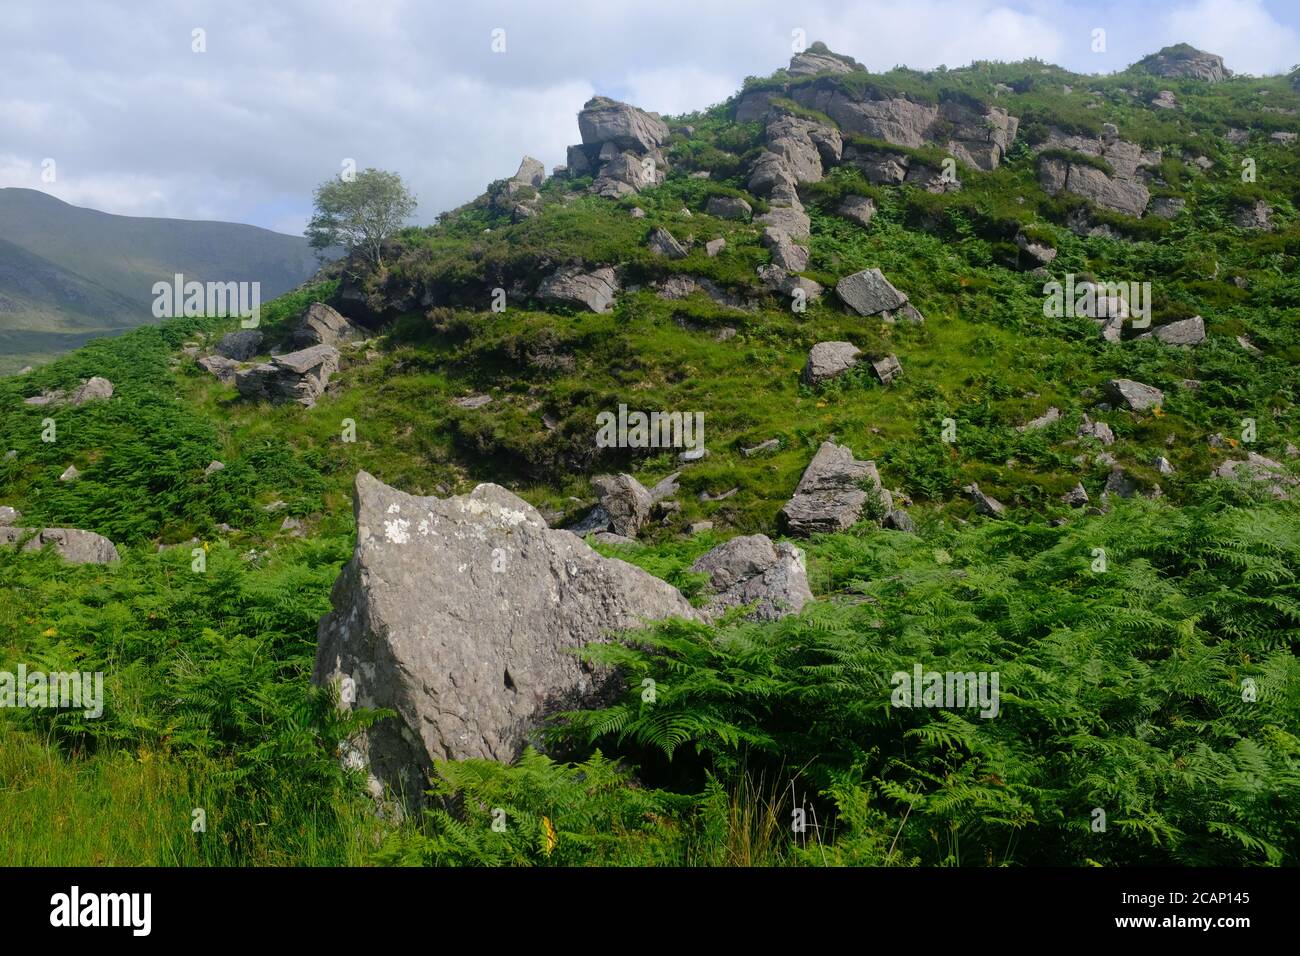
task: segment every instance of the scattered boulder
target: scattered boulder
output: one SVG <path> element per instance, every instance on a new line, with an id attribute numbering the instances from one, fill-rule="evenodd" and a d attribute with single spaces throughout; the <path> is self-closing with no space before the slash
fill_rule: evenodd
<path id="1" fill-rule="evenodd" d="M 251 359 L 261 352 L 264 338 L 262 332 L 254 329 L 244 329 L 231 332 L 224 335 L 215 348 L 215 353 L 219 356 L 236 361 L 246 361 Z"/>
<path id="2" fill-rule="evenodd" d="M 484 394 L 475 395 L 457 398 L 452 400 L 451 404 L 460 408 L 470 410 L 481 408 L 491 403 L 493 399 L 490 395 Z"/>
<path id="3" fill-rule="evenodd" d="M 66 393 L 62 390 L 47 390 L 37 395 L 26 398 L 23 403 L 24 405 L 38 407 L 45 407 L 61 403 L 66 397 Z"/>
<path id="4" fill-rule="evenodd" d="M 1140 339 L 1152 338 L 1169 345 L 1193 346 L 1202 343 L 1206 337 L 1203 317 L 1195 316 L 1187 319 L 1174 321 L 1155 328 L 1136 337 Z"/>
<path id="5" fill-rule="evenodd" d="M 890 283 L 878 268 L 872 268 L 843 277 L 836 283 L 836 294 L 850 309 L 862 316 L 882 314 L 886 320 L 892 320 L 895 312 L 915 321 L 915 317 L 906 308 L 909 304 L 907 297 Z"/>
<path id="6" fill-rule="evenodd" d="M 361 331 L 336 310 L 324 303 L 316 302 L 309 306 L 294 333 L 294 340 L 297 345 L 304 348 L 316 345 L 336 346 L 341 342 L 363 337 Z"/>
<path id="7" fill-rule="evenodd" d="M 1113 444 L 1115 437 L 1112 429 L 1107 423 L 1091 421 L 1085 414 L 1077 432 L 1078 437 L 1095 437 L 1104 447 Z"/>
<path id="8" fill-rule="evenodd" d="M 620 474 L 616 476 L 606 475 L 595 476 L 591 482 L 598 495 L 601 505 L 610 517 L 609 526 L 614 533 L 634 538 L 642 526 L 649 518 L 653 500 L 649 491 L 634 477 L 628 474 Z"/>
<path id="9" fill-rule="evenodd" d="M 81 406 L 91 401 L 106 400 L 112 397 L 114 390 L 112 383 L 107 378 L 96 376 L 87 380 L 74 390 L 70 398 L 70 403 L 74 406 Z"/>
<path id="10" fill-rule="evenodd" d="M 765 534 L 736 537 L 702 555 L 691 567 L 692 572 L 709 574 L 709 584 L 715 593 L 703 610 L 705 617 L 716 618 L 732 607 L 754 605 L 746 617 L 753 620 L 776 620 L 799 612 L 806 602 L 814 599 L 808 583 L 804 556 L 801 550 L 785 542 L 774 545 Z"/>
<path id="11" fill-rule="evenodd" d="M 792 496 L 779 514 L 790 535 L 805 537 L 815 533 L 841 531 L 858 521 L 868 501 L 869 492 L 862 488 L 863 482 L 870 485 L 871 493 L 883 500 L 889 496 L 883 489 L 874 461 L 860 461 L 855 459 L 850 449 L 828 441 L 823 443 L 805 471 Z"/>
<path id="12" fill-rule="evenodd" d="M 916 534 L 917 528 L 914 522 L 905 510 L 896 509 L 889 512 L 882 521 L 882 527 L 887 529 Z"/>
<path id="13" fill-rule="evenodd" d="M 1250 230 L 1269 231 L 1273 230 L 1272 215 L 1272 208 L 1266 201 L 1258 200 L 1252 204 L 1239 208 L 1236 212 L 1234 220 L 1238 227 Z"/>
<path id="14" fill-rule="evenodd" d="M 971 499 L 975 506 L 976 514 L 993 517 L 1002 516 L 1005 512 L 1005 506 L 996 499 L 980 490 L 977 483 L 973 483 L 962 488 L 966 495 Z"/>
<path id="15" fill-rule="evenodd" d="M 861 351 L 850 343 L 841 341 L 818 342 L 810 351 L 802 376 L 805 383 L 815 385 L 839 375 L 857 365 Z"/>
<path id="16" fill-rule="evenodd" d="M 70 465 L 59 475 L 59 480 L 65 482 L 77 480 L 80 476 L 80 472 L 75 465 Z"/>
<path id="17" fill-rule="evenodd" d="M 1136 482 L 1121 468 L 1115 467 L 1109 473 L 1101 495 L 1103 499 L 1112 495 L 1122 498 L 1131 498 L 1136 496 L 1140 489 Z"/>
<path id="18" fill-rule="evenodd" d="M 240 368 L 240 363 L 220 355 L 207 355 L 198 359 L 197 363 L 200 367 L 214 375 L 223 384 L 229 384 L 233 383 Z"/>
<path id="19" fill-rule="evenodd" d="M 619 290 L 619 285 L 614 269 L 606 267 L 588 272 L 577 266 L 562 267 L 543 280 L 536 295 L 543 303 L 582 307 L 599 314 L 610 311 L 616 294 Z"/>
<path id="20" fill-rule="evenodd" d="M 1154 464 L 1157 470 L 1160 474 L 1169 475 L 1174 473 L 1174 469 L 1170 461 L 1165 456 L 1158 456 L 1155 460 Z"/>
<path id="21" fill-rule="evenodd" d="M 512 179 L 535 188 L 541 187 L 547 177 L 544 165 L 538 160 L 530 156 L 525 155 Z"/>
<path id="22" fill-rule="evenodd" d="M 1150 201 L 1149 212 L 1154 215 L 1164 219 L 1175 219 L 1183 212 L 1186 206 L 1186 200 L 1178 197 L 1155 197 Z"/>
<path id="23" fill-rule="evenodd" d="M 771 438 L 759 443 L 760 444 L 750 447 L 743 447 L 740 449 L 743 457 L 750 457 L 767 452 L 777 450 L 780 446 L 780 441 L 775 438 Z"/>
<path id="24" fill-rule="evenodd" d="M 902 366 L 896 356 L 892 354 L 870 362 L 877 377 L 882 385 L 887 386 L 902 375 Z"/>
<path id="25" fill-rule="evenodd" d="M 1031 240 L 1022 233 L 1018 233 L 1015 238 L 1015 242 L 1019 250 L 1029 256 L 1036 266 L 1045 266 L 1051 263 L 1057 256 L 1057 250 L 1049 245 Z"/>
<path id="26" fill-rule="evenodd" d="M 1063 495 L 1061 500 L 1070 507 L 1074 508 L 1078 508 L 1088 504 L 1090 500 L 1085 488 L 1080 481 L 1072 490 Z"/>
<path id="27" fill-rule="evenodd" d="M 218 460 L 212 460 L 206 467 L 204 471 L 204 478 L 209 477 L 219 471 L 223 470 L 225 467 L 224 463 Z"/>
<path id="28" fill-rule="evenodd" d="M 1161 90 L 1153 98 L 1150 105 L 1154 108 L 1171 110 L 1178 108 L 1178 103 L 1173 92 L 1169 90 Z"/>
<path id="29" fill-rule="evenodd" d="M 869 225 L 876 212 L 876 205 L 873 199 L 857 195 L 849 195 L 844 198 L 836 208 L 839 215 L 864 227 Z"/>
<path id="30" fill-rule="evenodd" d="M 275 402 L 294 401 L 310 409 L 323 392 L 331 376 L 339 368 L 339 350 L 327 345 L 318 345 L 275 357 L 271 361 L 235 373 L 235 386 L 244 398 Z"/>
<path id="31" fill-rule="evenodd" d="M 1061 415 L 1060 411 L 1057 407 L 1053 406 L 1048 408 L 1044 414 L 1017 428 L 1018 431 L 1022 433 L 1041 429 L 1051 424 L 1060 419 Z"/>
<path id="32" fill-rule="evenodd" d="M 647 242 L 648 247 L 654 254 L 672 259 L 680 259 L 686 257 L 687 251 L 669 231 L 662 227 L 655 227 L 649 235 Z"/>
<path id="33" fill-rule="evenodd" d="M 772 227 L 766 227 L 763 232 L 762 241 L 771 254 L 773 265 L 787 272 L 800 272 L 807 268 L 811 252 L 807 247 L 795 243 L 785 231 Z"/>
<path id="34" fill-rule="evenodd" d="M 1240 479 L 1264 485 L 1271 496 L 1280 500 L 1290 500 L 1291 494 L 1288 489 L 1300 484 L 1300 480 L 1290 473 L 1281 463 L 1254 452 L 1248 452 L 1246 460 L 1227 460 L 1212 472 L 1211 477 L 1223 479 Z"/>
<path id="35" fill-rule="evenodd" d="M 545 719 L 556 711 L 610 702 L 616 687 L 614 674 L 585 665 L 573 651 L 625 630 L 672 616 L 694 621 L 700 617 L 674 587 L 629 564 L 602 557 L 569 532 L 549 529 L 533 506 L 498 486 L 483 483 L 469 494 L 444 499 L 406 495 L 361 471 L 356 480 L 357 545 L 330 593 L 333 610 L 321 619 L 312 681 L 319 686 L 342 685 L 340 707 L 392 708 L 397 717 L 377 722 L 352 739 L 344 752 L 345 764 L 368 771 L 372 793 L 382 794 L 385 786 L 414 805 L 420 803 L 432 760 L 477 758 L 509 762 L 519 755 Z"/>
<path id="36" fill-rule="evenodd" d="M 742 198 L 731 196 L 711 196 L 706 205 L 706 213 L 719 218 L 745 221 L 749 219 L 752 213 L 752 206 Z"/>
<path id="37" fill-rule="evenodd" d="M 119 555 L 113 543 L 101 535 L 80 529 L 58 528 L 46 528 L 35 530 L 0 525 L 0 544 L 15 545 L 25 540 L 22 551 L 39 551 L 48 544 L 67 561 L 74 564 L 105 564 L 119 560 Z"/>
<path id="38" fill-rule="evenodd" d="M 705 243 L 705 249 L 707 257 L 716 257 L 726 246 L 726 242 L 724 238 L 719 237 Z"/>
<path id="39" fill-rule="evenodd" d="M 0 527 L 7 527 L 15 525 L 22 517 L 21 512 L 11 506 L 0 506 Z"/>
<path id="40" fill-rule="evenodd" d="M 1162 405 L 1164 400 L 1164 394 L 1160 389 L 1128 379 L 1115 379 L 1106 382 L 1106 391 L 1115 404 L 1139 411 Z"/>

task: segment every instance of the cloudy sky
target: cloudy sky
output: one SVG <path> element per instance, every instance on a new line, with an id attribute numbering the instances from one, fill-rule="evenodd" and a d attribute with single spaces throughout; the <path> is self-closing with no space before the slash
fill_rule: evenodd
<path id="1" fill-rule="evenodd" d="M 665 113 L 682 113 L 724 100 L 749 75 L 765 75 L 788 62 L 794 29 L 880 71 L 901 64 L 919 68 L 1036 56 L 1082 73 L 1116 71 L 1162 46 L 1181 41 L 1221 54 L 1233 71 L 1257 74 L 1284 72 L 1300 61 L 1300 2 L 1293 0 L 575 0 L 550 4 L 531 0 L 228 0 L 195 3 L 184 0 L 4 0 L 0 21 L 0 185 L 42 189 L 70 202 L 122 214 L 241 221 L 299 234 L 309 213 L 312 188 L 350 160 L 399 172 L 418 194 L 420 223 L 479 194 L 488 181 L 511 175 L 525 152 L 551 166 L 563 162 L 565 145 L 578 141 L 576 112 L 596 92 Z M 1092 52 L 1092 30 L 1106 29 L 1106 53 Z M 207 52 L 195 52 L 194 30 L 202 30 Z M 491 49 L 497 30 L 504 31 L 504 53 Z M 45 160 L 53 160 L 54 182 L 42 180 Z"/>

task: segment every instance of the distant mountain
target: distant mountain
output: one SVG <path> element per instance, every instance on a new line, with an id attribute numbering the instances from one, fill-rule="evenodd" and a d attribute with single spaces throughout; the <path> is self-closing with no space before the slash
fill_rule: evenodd
<path id="1" fill-rule="evenodd" d="M 74 206 L 34 189 L 0 188 L 0 374 L 10 374 L 25 365 L 74 349 L 92 337 L 107 335 L 152 322 L 153 284 L 182 272 L 188 281 L 259 281 L 264 302 L 299 285 L 317 270 L 317 261 L 305 238 L 234 223 L 119 216 Z"/>

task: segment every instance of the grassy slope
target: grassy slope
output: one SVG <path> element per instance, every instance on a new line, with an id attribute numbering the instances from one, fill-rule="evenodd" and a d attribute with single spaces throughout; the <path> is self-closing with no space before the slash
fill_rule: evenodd
<path id="1" fill-rule="evenodd" d="M 681 584 L 689 561 L 716 539 L 678 539 L 684 524 L 703 517 L 733 531 L 773 531 L 777 511 L 820 441 L 830 436 L 877 460 L 887 485 L 907 491 L 922 539 L 866 532 L 811 542 L 814 590 L 830 600 L 861 594 L 855 582 L 936 571 L 939 551 L 977 569 L 982 562 L 1024 561 L 971 613 L 1000 644 L 962 639 L 940 651 L 922 640 L 907 657 L 1014 668 L 1045 654 L 1061 678 L 1085 664 L 1048 652 L 1075 624 L 1047 616 L 1017 636 L 1000 610 L 1009 593 L 1031 602 L 1045 572 L 1077 585 L 1078 570 L 1096 542 L 1177 521 L 1175 506 L 1243 506 L 1227 521 L 1234 562 L 1264 563 L 1281 603 L 1237 628 L 1218 620 L 1192 626 L 1199 651 L 1226 665 L 1258 667 L 1294 639 L 1295 534 L 1290 508 L 1223 496 L 1205 483 L 1209 469 L 1227 454 L 1209 446 L 1213 432 L 1236 436 L 1242 418 L 1259 422 L 1258 448 L 1277 458 L 1296 439 L 1296 149 L 1263 143 L 1273 128 L 1295 129 L 1294 118 L 1261 107 L 1295 107 L 1297 98 L 1281 79 L 1207 86 L 1134 77 L 1078 78 L 1039 65 L 988 66 L 931 78 L 899 71 L 875 81 L 934 97 L 941 88 L 988 95 L 995 81 L 1023 91 L 1000 98 L 1032 139 L 1049 121 L 1082 131 L 1115 121 L 1124 135 L 1166 149 L 1164 193 L 1184 196 L 1190 212 L 1176 223 L 1106 217 L 1141 241 L 1081 240 L 1060 226 L 1072 203 L 1048 198 L 1035 185 L 1033 160 L 1023 149 L 992 175 L 963 171 L 964 190 L 944 196 L 873 188 L 843 168 L 810 191 L 813 260 L 808 275 L 833 284 L 836 276 L 877 265 L 927 316 L 923 327 L 887 327 L 842 313 L 830 296 L 804 315 L 769 300 L 755 313 L 720 309 L 705 298 L 668 303 L 647 292 L 626 294 L 610 317 L 538 311 L 513 299 L 505 314 L 488 311 L 488 290 L 572 256 L 626 264 L 631 282 L 672 271 L 754 291 L 753 267 L 766 261 L 754 226 L 714 220 L 701 212 L 709 193 L 739 191 L 758 127 L 735 127 L 721 111 L 685 118 L 696 132 L 670 146 L 677 174 L 661 187 L 619 204 L 588 198 L 566 203 L 553 182 L 540 217 L 510 226 L 479 205 L 407 237 L 382 294 L 419 287 L 446 290 L 453 304 L 428 314 L 399 314 L 383 337 L 346 357 L 335 388 L 312 410 L 248 406 L 186 359 L 172 364 L 183 340 L 220 334 L 228 324 L 203 320 L 170 323 L 97 343 L 21 379 L 0 382 L 0 445 L 20 454 L 0 464 L 5 499 L 35 523 L 89 528 L 109 535 L 127 551 L 119 568 L 65 570 L 46 558 L 0 554 L 0 584 L 12 596 L 0 661 L 50 658 L 104 662 L 116 704 L 96 727 L 18 716 L 1 798 L 24 820 L 55 801 L 55 789 L 28 789 L 42 761 L 58 776 L 77 772 L 84 804 L 149 785 L 164 807 L 137 842 L 109 841 L 119 861 L 347 862 L 364 858 L 355 785 L 333 769 L 324 704 L 304 688 L 313 639 L 337 565 L 347 556 L 351 535 L 350 482 L 358 467 L 411 492 L 467 491 L 478 480 L 498 481 L 539 505 L 578 514 L 568 496 L 590 498 L 585 476 L 602 469 L 631 468 L 647 484 L 676 468 L 670 456 L 597 458 L 590 446 L 596 413 L 626 401 L 633 408 L 703 411 L 711 456 L 683 473 L 682 515 L 648 534 L 650 546 L 624 555 Z M 980 760 L 961 741 L 930 738 L 935 766 L 902 770 L 890 748 L 901 728 L 864 726 L 876 738 L 875 783 L 815 780 L 824 813 L 839 819 L 841 862 L 1082 861 L 1099 853 L 1065 837 L 1058 805 L 1018 794 L 1014 830 L 1027 830 L 1023 852 L 963 856 L 914 834 L 888 849 L 907 811 L 903 790 L 928 791 L 939 765 L 960 766 L 972 782 Z M 773 829 L 780 767 L 762 767 L 764 785 L 722 770 L 716 785 L 693 780 L 687 805 L 670 793 L 636 810 L 672 822 L 605 857 L 590 845 L 628 809 L 611 781 L 611 806 L 592 805 L 560 822 L 565 843 L 587 848 L 565 860 L 817 861 L 790 850 Z M 1296 835 L 1256 812 L 1244 826 L 1233 783 L 1206 785 L 1233 810 L 1220 818 L 1246 836 L 1193 836 L 1176 800 L 1157 782 L 1191 740 L 1176 731 L 1207 690 L 1175 690 L 1163 672 L 1142 718 L 1167 732 L 1161 753 L 1134 759 L 1132 793 L 1124 795 L 1148 829 L 1099 855 L 1114 862 L 1208 858 L 1274 863 L 1294 852 Z M 1053 272 L 1095 273 L 1099 278 L 1154 282 L 1157 320 L 1201 313 L 1212 341 L 1190 353 L 1150 343 L 1102 344 L 1088 320 L 1043 318 L 1040 284 L 1015 266 L 1016 229 L 1028 228 L 1060 250 Z M 1157 562 L 1152 584 L 1117 577 L 1091 598 L 1109 628 L 1145 619 L 1149 649 L 1104 642 L 1088 688 L 1074 691 L 1099 713 L 1119 676 L 1170 651 L 1188 613 L 1149 591 L 1191 586 L 1186 565 Z M 1133 505 L 1105 518 L 1074 517 L 1069 527 L 1043 539 L 1043 519 L 1067 512 L 1055 499 L 1080 479 L 1098 493 L 1106 471 L 1089 463 L 1096 450 L 1071 438 L 1085 409 L 1115 427 L 1112 452 L 1143 483 L 1153 483 L 1155 455 L 1168 455 L 1177 473 L 1160 477 L 1165 505 Z M 476 844 L 452 820 L 389 832 L 380 859 L 409 862 L 539 862 L 532 823 L 522 843 Z M 1249 736 L 1267 751 L 1260 773 L 1294 807 L 1295 709 L 1236 714 L 1214 728 L 1211 749 L 1227 760 L 1236 740 Z M 896 352 L 906 376 L 888 390 L 855 373 L 819 391 L 798 384 L 806 349 L 818 340 L 846 338 L 871 353 Z M 1103 800 L 1104 761 L 1067 733 L 1044 744 L 1062 766 L 1031 775 L 1017 762 L 999 764 L 999 778 L 1054 795 L 1082 760 L 1085 791 L 1076 800 Z M 447 769 L 462 789 L 504 787 L 533 823 L 567 786 L 554 769 Z M 21 396 L 105 374 L 119 390 L 111 403 L 53 411 L 60 439 L 39 441 L 44 412 L 19 406 Z M 1093 412 L 1085 395 L 1110 376 L 1132 377 L 1167 389 L 1161 416 Z M 970 480 L 1014 506 L 1026 539 L 997 543 L 956 492 Z M 697 252 L 668 269 L 642 248 L 643 237 L 657 224 L 684 239 L 728 238 L 717 260 Z M 889 628 L 920 628 L 930 641 L 971 629 L 957 618 L 907 624 L 905 594 L 876 594 Z M 1228 224 L 1235 204 L 1260 195 L 1273 203 L 1280 229 L 1272 234 L 1245 234 Z M 18 861 L 82 861 L 75 831 L 24 844 Z M 848 190 L 873 195 L 881 207 L 867 230 L 832 215 L 836 197 Z M 941 798 L 924 809 L 975 840 L 1006 841 L 974 811 L 947 814 Z M 182 829 L 186 804 L 220 807 L 222 837 L 204 842 Z M 1144 109 L 1118 89 L 1174 88 L 1185 109 L 1174 115 Z M 273 339 L 328 285 L 278 301 L 265 318 Z M 1133 714 L 1090 730 L 1101 748 L 1131 747 L 1137 738 Z M 188 548 L 154 550 L 199 536 L 219 573 L 195 580 Z M 1231 522 L 1269 527 L 1289 542 L 1271 554 L 1253 533 L 1243 545 Z M 871 666 L 888 667 L 888 647 L 862 622 L 845 625 L 876 654 Z M 1022 436 L 1014 427 L 1056 404 L 1062 423 Z M 1217 567 L 1208 581 L 1247 596 L 1258 583 Z M 662 782 L 674 775 L 644 746 L 624 750 Z M 1024 724 L 998 724 L 1008 736 L 981 743 L 999 749 L 1033 737 Z M 488 390 L 496 401 L 482 410 L 459 410 L 448 400 Z M 769 457 L 743 458 L 738 449 L 774 436 L 783 447 Z M 965 586 L 941 574 L 935 601 L 961 603 Z M 1172 153 L 1206 154 L 1217 162 L 1208 175 L 1184 166 Z M 285 513 L 305 518 L 307 543 L 279 531 Z M 286 753 L 307 754 L 286 781 L 273 778 Z M 1257 158 L 1261 181 L 1242 185 L 1238 160 Z M 1253 128 L 1249 146 L 1230 146 L 1226 127 Z M 741 489 L 720 504 L 699 502 L 697 493 Z M 940 421 L 958 421 L 957 443 L 939 441 Z M 1234 342 L 1245 332 L 1266 354 L 1252 358 Z M 1082 90 L 1101 89 L 1101 109 L 1084 109 Z M 68 486 L 56 480 L 69 462 L 84 478 Z M 228 467 L 206 481 L 199 476 L 212 457 Z M 358 441 L 340 440 L 343 419 L 354 419 Z M 685 178 L 690 167 L 713 170 L 710 182 Z M 1192 392 L 1175 388 L 1184 377 L 1204 380 Z M 714 332 L 727 325 L 738 331 L 726 342 Z"/>

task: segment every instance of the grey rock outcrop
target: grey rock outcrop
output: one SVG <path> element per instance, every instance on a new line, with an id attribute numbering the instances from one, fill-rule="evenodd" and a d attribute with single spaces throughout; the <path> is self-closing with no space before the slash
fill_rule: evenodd
<path id="1" fill-rule="evenodd" d="M 643 153 L 661 146 L 668 137 L 669 131 L 657 114 L 647 112 L 625 103 L 601 96 L 595 96 L 586 103 L 577 118 L 583 146 L 600 146 L 611 144 L 619 150 L 634 150 Z"/>
<path id="2" fill-rule="evenodd" d="M 1110 446 L 1116 439 L 1110 426 L 1104 422 L 1090 420 L 1088 416 L 1084 415 L 1081 423 L 1076 433 L 1078 437 L 1094 437 L 1104 446 Z"/>
<path id="3" fill-rule="evenodd" d="M 815 42 L 805 50 L 792 56 L 787 72 L 794 77 L 811 76 L 825 73 L 836 74 L 850 73 L 864 68 L 847 58 L 833 54 L 823 43 Z"/>
<path id="4" fill-rule="evenodd" d="M 1235 212 L 1234 221 L 1238 227 L 1250 230 L 1269 231 L 1273 229 L 1271 206 L 1263 200 L 1259 200 L 1248 206 L 1241 207 Z"/>
<path id="5" fill-rule="evenodd" d="M 1135 65 L 1139 68 L 1157 76 L 1200 79 L 1210 83 L 1219 82 L 1232 76 L 1232 71 L 1226 68 L 1221 56 L 1199 50 L 1184 43 L 1166 47 L 1144 58 Z"/>
<path id="6" fill-rule="evenodd" d="M 1045 191 L 1054 196 L 1064 190 L 1088 199 L 1101 207 L 1136 217 L 1143 215 L 1150 200 L 1150 192 L 1145 182 L 1148 169 L 1159 165 L 1163 154 L 1158 150 L 1143 150 L 1138 144 L 1119 138 L 1117 132 L 1106 131 L 1098 138 L 1068 134 L 1053 128 L 1045 141 L 1035 147 L 1035 151 L 1060 150 L 1092 156 L 1104 161 L 1110 169 L 1110 173 L 1083 162 L 1074 162 L 1059 155 L 1039 156 L 1038 179 Z"/>
<path id="7" fill-rule="evenodd" d="M 22 516 L 21 512 L 11 506 L 0 506 L 0 527 L 10 527 L 16 525 Z"/>
<path id="8" fill-rule="evenodd" d="M 606 267 L 588 271 L 576 266 L 562 267 L 543 280 L 537 291 L 537 298 L 546 303 L 583 307 L 593 312 L 602 313 L 610 311 L 616 294 L 619 290 L 619 284 L 614 269 Z"/>
<path id="9" fill-rule="evenodd" d="M 609 700 L 615 686 L 611 674 L 585 666 L 572 651 L 657 619 L 700 617 L 676 589 L 630 564 L 602 557 L 571 532 L 549 529 L 533 506 L 496 485 L 482 484 L 469 494 L 444 499 L 407 495 L 359 471 L 355 495 L 357 537 L 353 554 L 331 590 L 332 610 L 320 620 L 313 683 L 339 687 L 340 707 L 392 708 L 398 716 L 377 723 L 350 740 L 342 755 L 346 764 L 366 771 L 376 796 L 386 784 L 412 804 L 420 802 L 431 760 L 474 758 L 510 761 L 535 739 L 538 726 L 555 711 Z"/>
<path id="10" fill-rule="evenodd" d="M 806 537 L 814 533 L 841 531 L 858 521 L 872 494 L 886 502 L 885 512 L 892 510 L 892 504 L 882 486 L 874 461 L 862 461 L 855 459 L 850 449 L 828 441 L 823 443 L 805 471 L 792 496 L 779 514 L 790 535 Z M 864 490 L 862 484 L 867 484 L 870 490 Z"/>
<path id="11" fill-rule="evenodd" d="M 692 572 L 709 574 L 709 585 L 716 594 L 708 602 L 703 612 L 706 617 L 717 617 L 732 607 L 753 605 L 746 618 L 756 620 L 775 620 L 799 612 L 806 602 L 814 599 L 808 583 L 805 559 L 801 550 L 786 542 L 775 544 L 764 534 L 735 537 L 703 555 L 691 566 Z"/>
<path id="12" fill-rule="evenodd" d="M 546 171 L 542 162 L 525 154 L 512 180 L 537 188 L 543 184 L 546 178 Z"/>
<path id="13" fill-rule="evenodd" d="M 663 181 L 668 167 L 659 148 L 669 136 L 668 128 L 657 115 L 602 96 L 596 96 L 586 103 L 578 118 L 582 144 L 568 148 L 567 173 L 574 176 L 594 175 L 592 192 L 609 198 L 621 198 Z"/>
<path id="14" fill-rule="evenodd" d="M 26 540 L 22 551 L 37 551 L 50 544 L 67 562 L 77 564 L 104 564 L 119 560 L 119 555 L 113 543 L 101 535 L 80 529 L 58 528 L 47 528 L 35 530 L 0 525 L 0 544 L 14 545 Z"/>
<path id="15" fill-rule="evenodd" d="M 269 362 L 236 372 L 234 385 L 244 398 L 276 402 L 294 401 L 309 408 L 314 406 L 334 372 L 339 368 L 339 350 L 327 345 L 317 345 L 273 358 Z"/>

